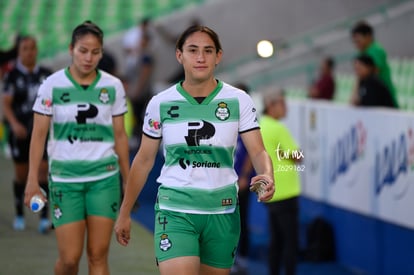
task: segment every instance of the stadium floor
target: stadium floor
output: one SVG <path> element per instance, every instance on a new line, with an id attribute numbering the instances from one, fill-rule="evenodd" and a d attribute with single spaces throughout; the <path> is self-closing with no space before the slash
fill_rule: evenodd
<path id="1" fill-rule="evenodd" d="M 0 275 L 30 274 L 35 275 L 53 274 L 53 269 L 57 254 L 56 242 L 53 231 L 46 235 L 42 235 L 37 232 L 38 215 L 30 213 L 26 208 L 26 230 L 21 232 L 15 232 L 12 228 L 12 223 L 14 216 L 12 189 L 13 167 L 11 161 L 0 155 L 0 257 L 2 264 L 0 271 Z M 113 237 L 112 241 L 109 259 L 111 274 L 120 275 L 134 274 L 147 275 L 158 274 L 154 259 L 153 240 L 152 230 L 153 226 L 153 205 L 147 204 L 141 205 L 140 210 L 132 215 L 133 219 L 138 222 L 132 224 L 132 241 L 127 248 L 121 247 Z M 298 267 L 298 275 L 347 275 L 356 274 L 334 263 L 320 264 L 300 263 Z M 265 262 L 259 259 L 249 261 L 249 274 L 264 275 L 268 274 Z M 87 274 L 87 261 L 84 253 L 81 261 L 79 274 Z"/>
<path id="2" fill-rule="evenodd" d="M 26 230 L 21 232 L 15 232 L 12 228 L 12 223 L 14 216 L 12 189 L 13 167 L 11 161 L 0 156 L 0 259 L 1 264 L 0 271 L 0 275 L 18 275 L 22 274 L 41 275 L 46 275 L 53 274 L 53 269 L 57 254 L 56 242 L 53 231 L 46 235 L 42 235 L 37 232 L 38 219 L 38 215 L 31 213 L 26 208 Z M 152 233 L 138 223 L 134 223 L 132 227 L 132 239 L 130 245 L 126 248 L 119 245 L 113 237 L 110 252 L 109 262 L 111 274 L 120 275 L 125 275 L 136 274 L 149 275 L 158 274 L 154 258 Z M 87 266 L 85 254 L 84 253 L 80 267 L 79 274 L 87 274 Z"/>

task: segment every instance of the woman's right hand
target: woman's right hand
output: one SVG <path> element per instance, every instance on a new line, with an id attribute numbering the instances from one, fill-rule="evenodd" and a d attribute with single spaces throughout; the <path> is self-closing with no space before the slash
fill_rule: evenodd
<path id="1" fill-rule="evenodd" d="M 24 204 L 29 208 L 30 208 L 30 202 L 31 198 L 35 195 L 40 195 L 45 203 L 46 201 L 47 203 L 47 199 L 41 191 L 38 182 L 27 182 L 25 190 Z"/>
<path id="2" fill-rule="evenodd" d="M 117 241 L 123 246 L 127 246 L 129 242 L 130 238 L 131 219 L 129 215 L 119 215 L 115 224 L 114 229 L 116 236 Z"/>
<path id="3" fill-rule="evenodd" d="M 24 139 L 28 136 L 28 132 L 27 130 L 21 123 L 17 122 L 12 125 L 11 124 L 11 129 L 15 137 L 19 139 Z"/>

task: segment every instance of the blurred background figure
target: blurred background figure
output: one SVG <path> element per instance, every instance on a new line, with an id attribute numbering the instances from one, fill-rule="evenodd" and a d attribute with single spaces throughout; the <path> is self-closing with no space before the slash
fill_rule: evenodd
<path id="1" fill-rule="evenodd" d="M 377 69 L 375 65 L 374 61 L 370 56 L 366 55 L 360 55 L 355 58 L 354 63 L 354 69 L 357 79 L 357 85 L 356 92 L 351 100 L 353 105 L 364 106 L 379 106 L 397 108 L 393 99 L 390 91 L 386 85 L 381 81 L 377 74 Z"/>
<path id="2" fill-rule="evenodd" d="M 391 93 L 392 99 L 396 108 L 398 105 L 396 90 L 392 82 L 390 66 L 389 66 L 387 58 L 387 54 L 385 50 L 382 45 L 378 43 L 375 39 L 374 28 L 365 21 L 360 21 L 353 27 L 351 31 L 353 43 L 360 53 L 365 54 L 372 58 L 378 75 L 380 80 L 386 85 Z"/>
<path id="3" fill-rule="evenodd" d="M 45 78 L 51 74 L 50 69 L 37 65 L 37 49 L 36 38 L 29 36 L 24 36 L 19 39 L 18 46 L 18 55 L 16 63 L 14 67 L 10 72 L 6 74 L 4 81 L 3 106 L 3 111 L 6 122 L 9 129 L 9 135 L 8 140 L 14 164 L 15 174 L 13 184 L 13 192 L 15 200 L 15 204 L 16 214 L 13 225 L 14 229 L 19 231 L 25 229 L 24 208 L 24 192 L 28 174 L 30 140 L 33 127 L 33 114 L 32 107 L 37 95 L 38 88 Z M 47 176 L 48 170 L 46 153 L 44 151 L 43 160 L 40 166 L 39 179 L 41 187 L 48 193 L 48 187 Z M 46 233 L 50 227 L 50 223 L 48 217 L 48 207 L 44 207 L 41 212 L 41 218 L 38 229 L 42 233 Z"/>
<path id="4" fill-rule="evenodd" d="M 101 60 L 99 61 L 98 66 L 97 68 L 102 70 L 106 72 L 115 76 L 119 76 L 116 59 L 112 53 L 105 48 L 103 51 Z"/>
<path id="5" fill-rule="evenodd" d="M 249 189 L 251 178 L 255 175 L 254 170 L 246 149 L 240 136 L 239 135 L 235 153 L 235 162 L 234 167 L 238 177 L 239 193 L 238 193 L 241 228 L 241 233 L 235 263 L 231 270 L 231 274 L 247 274 L 248 268 L 249 244 L 250 240 L 249 236 L 248 219 L 249 199 L 250 193 Z M 234 86 L 250 94 L 250 89 L 245 83 L 239 82 Z"/>
<path id="6" fill-rule="evenodd" d="M 272 160 L 274 172 L 275 186 L 275 192 L 272 199 L 266 204 L 268 211 L 270 241 L 269 245 L 268 260 L 269 274 L 274 275 L 284 274 L 287 275 L 292 275 L 296 274 L 296 270 L 298 253 L 298 231 L 299 207 L 298 200 L 301 190 L 300 181 L 298 171 L 301 168 L 297 165 L 301 160 L 303 155 L 299 154 L 300 150 L 290 131 L 280 120 L 287 116 L 287 107 L 283 90 L 269 90 L 263 97 L 264 112 L 259 122 L 265 148 Z M 281 273 L 283 267 L 284 273 Z"/>
<path id="7" fill-rule="evenodd" d="M 138 62 L 135 70 L 136 74 L 134 78 L 129 83 L 127 87 L 127 95 L 131 103 L 133 110 L 135 123 L 134 124 L 132 136 L 130 140 L 130 150 L 138 149 L 142 133 L 142 129 L 145 109 L 147 104 L 153 93 L 153 74 L 155 63 L 154 57 L 151 48 L 151 38 L 149 33 L 144 33 L 141 38 L 140 43 L 140 48 L 138 58 Z"/>
<path id="8" fill-rule="evenodd" d="M 140 52 L 141 40 L 144 35 L 149 33 L 149 31 L 151 20 L 150 18 L 145 18 L 138 22 L 139 24 L 133 27 L 126 32 L 123 38 L 122 42 L 124 58 L 124 69 L 122 73 L 128 82 L 129 81 L 136 77 L 136 68 Z"/>
<path id="9" fill-rule="evenodd" d="M 325 57 L 322 61 L 320 65 L 319 74 L 317 79 L 309 89 L 309 97 L 314 99 L 318 99 L 333 100 L 335 93 L 335 80 L 334 71 L 335 63 L 333 57 Z"/>

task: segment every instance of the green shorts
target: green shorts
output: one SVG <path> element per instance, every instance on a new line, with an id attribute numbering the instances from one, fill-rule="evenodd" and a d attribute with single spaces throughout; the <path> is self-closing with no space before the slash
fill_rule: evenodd
<path id="1" fill-rule="evenodd" d="M 191 214 L 159 209 L 157 204 L 155 207 L 155 222 L 154 239 L 155 251 L 157 262 L 161 262 L 173 258 L 185 256 L 198 256 L 201 263 L 217 268 L 229 268 L 233 265 L 239 239 L 240 235 L 240 218 L 238 207 L 235 212 L 230 214 Z"/>
<path id="2" fill-rule="evenodd" d="M 95 181 L 76 183 L 70 183 L 54 182 L 50 179 L 49 186 L 49 203 L 53 225 L 57 227 L 61 225 L 86 219 L 87 216 L 98 216 L 107 217 L 111 219 L 116 219 L 120 203 L 120 181 L 119 174 L 116 174 L 110 177 Z"/>

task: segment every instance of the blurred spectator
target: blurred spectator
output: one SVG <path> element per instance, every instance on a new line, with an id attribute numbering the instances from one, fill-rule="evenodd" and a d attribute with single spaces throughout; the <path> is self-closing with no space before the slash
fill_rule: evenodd
<path id="1" fill-rule="evenodd" d="M 287 115 L 287 109 L 283 90 L 269 92 L 264 95 L 264 109 L 263 116 L 260 120 L 260 127 L 265 148 L 272 160 L 274 172 L 275 185 L 275 192 L 272 199 L 268 201 L 266 205 L 268 210 L 270 230 L 269 259 L 268 257 L 269 274 L 276 275 L 281 274 L 282 266 L 286 275 L 291 275 L 296 274 L 298 243 L 298 198 L 300 194 L 300 182 L 298 173 L 303 167 L 297 164 L 303 156 L 298 146 L 287 127 L 279 121 Z"/>
<path id="2" fill-rule="evenodd" d="M 398 103 L 397 98 L 396 91 L 392 81 L 390 69 L 387 59 L 387 55 L 385 49 L 375 40 L 374 31 L 373 27 L 366 22 L 362 21 L 356 24 L 351 31 L 352 35 L 352 39 L 354 43 L 356 48 L 363 54 L 370 56 L 374 62 L 379 77 L 384 83 L 388 88 L 391 93 L 392 98 L 394 103 L 394 106 L 398 107 Z"/>
<path id="3" fill-rule="evenodd" d="M 154 58 L 150 48 L 150 44 L 151 40 L 149 34 L 146 33 L 141 37 L 140 52 L 138 60 L 135 78 L 131 79 L 127 87 L 127 95 L 132 105 L 135 121 L 133 132 L 133 136 L 130 145 L 132 149 L 137 149 L 140 143 L 145 109 L 147 104 L 153 93 L 153 88 L 152 77 L 154 69 Z"/>
<path id="4" fill-rule="evenodd" d="M 245 147 L 240 136 L 239 135 L 237 142 L 235 157 L 234 168 L 238 176 L 239 193 L 238 194 L 240 214 L 241 231 L 237 254 L 234 265 L 231 270 L 231 274 L 238 274 L 245 273 L 249 270 L 247 265 L 249 250 L 249 240 L 248 219 L 249 197 L 250 193 L 249 189 L 251 178 L 255 175 L 253 167 Z M 249 88 L 243 83 L 238 83 L 234 86 L 248 93 L 249 93 Z"/>
<path id="5" fill-rule="evenodd" d="M 37 46 L 35 38 L 30 36 L 24 36 L 19 39 L 18 46 L 18 57 L 15 66 L 10 72 L 6 74 L 4 81 L 3 108 L 4 116 L 8 126 L 10 128 L 8 140 L 13 160 L 15 173 L 13 183 L 13 190 L 15 201 L 15 206 L 16 216 L 13 224 L 13 228 L 19 231 L 25 229 L 25 225 L 23 201 L 29 166 L 29 150 L 33 125 L 33 114 L 32 107 L 35 101 L 39 87 L 43 80 L 52 73 L 49 69 L 42 67 L 37 64 Z M 44 153 L 39 174 L 40 185 L 48 194 L 48 182 L 47 175 L 48 167 L 47 163 L 46 152 Z M 42 209 L 38 231 L 45 234 L 51 226 L 48 218 L 48 207 Z"/>
<path id="6" fill-rule="evenodd" d="M 309 97 L 315 99 L 321 99 L 332 100 L 334 96 L 335 90 L 334 65 L 335 66 L 334 60 L 330 57 L 326 57 L 321 62 L 319 74 L 318 78 L 309 89 Z"/>
<path id="7" fill-rule="evenodd" d="M 118 76 L 116 59 L 115 58 L 111 52 L 110 52 L 106 49 L 105 48 L 102 54 L 102 57 L 98 64 L 98 69 L 100 69 L 106 72 L 115 76 Z"/>
<path id="8" fill-rule="evenodd" d="M 145 18 L 140 21 L 138 25 L 133 27 L 126 32 L 123 38 L 123 48 L 125 60 L 125 64 L 124 71 L 122 72 L 127 81 L 131 79 L 136 77 L 136 68 L 140 51 L 141 39 L 146 32 L 148 34 L 151 21 L 149 18 Z"/>
<path id="9" fill-rule="evenodd" d="M 395 103 L 392 98 L 391 93 L 386 85 L 381 81 L 376 73 L 376 67 L 373 60 L 370 56 L 366 55 L 360 55 L 354 59 L 354 68 L 357 79 L 357 92 L 352 99 L 352 104 L 360 106 L 379 106 L 396 108 Z"/>

